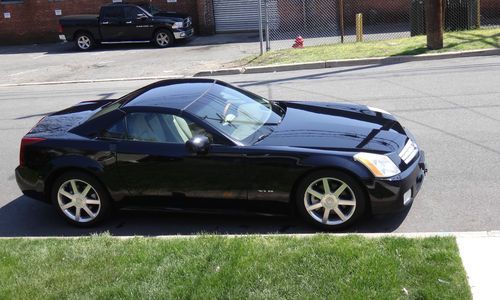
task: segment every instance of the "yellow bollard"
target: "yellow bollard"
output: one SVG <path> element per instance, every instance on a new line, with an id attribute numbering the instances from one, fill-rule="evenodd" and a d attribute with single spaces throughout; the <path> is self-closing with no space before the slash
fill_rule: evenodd
<path id="1" fill-rule="evenodd" d="M 357 15 L 356 13 L 356 41 L 359 42 L 363 42 L 363 15 L 362 13 L 358 13 Z"/>

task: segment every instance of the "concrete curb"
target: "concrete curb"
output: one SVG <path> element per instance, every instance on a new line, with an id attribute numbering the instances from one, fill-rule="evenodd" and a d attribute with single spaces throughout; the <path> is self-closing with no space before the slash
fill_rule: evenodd
<path id="1" fill-rule="evenodd" d="M 266 73 L 290 71 L 319 69 L 354 66 L 371 65 L 384 65 L 417 61 L 426 61 L 444 59 L 467 57 L 482 56 L 500 55 L 500 48 L 496 48 L 492 49 L 478 50 L 455 52 L 415 55 L 413 56 L 401 56 L 381 57 L 358 59 L 336 60 L 300 63 L 263 66 L 248 67 L 213 70 L 201 71 L 192 76 L 194 77 L 219 76 L 229 75 L 246 74 Z"/>
<path id="2" fill-rule="evenodd" d="M 128 81 L 151 80 L 162 80 L 169 79 L 184 78 L 187 76 L 180 75 L 176 76 L 175 74 L 170 76 L 161 76 L 143 77 L 121 78 L 100 79 L 80 80 L 61 81 L 41 82 L 14 83 L 10 84 L 0 84 L 0 88 L 5 87 L 27 86 L 50 85 L 74 84 L 79 83 L 91 83 L 114 82 Z"/>
<path id="3" fill-rule="evenodd" d="M 205 236 L 216 236 L 232 238 L 249 237 L 286 237 L 309 238 L 320 235 L 326 235 L 335 237 L 358 236 L 369 238 L 391 237 L 414 238 L 443 237 L 470 238 L 481 238 L 500 237 L 500 231 L 479 231 L 475 232 L 425 232 L 403 233 L 318 233 L 296 234 L 228 234 L 205 234 L 183 235 L 170 235 L 148 236 L 143 236 L 139 235 L 135 236 L 110 236 L 117 239 L 146 238 L 167 239 L 190 238 L 195 238 Z M 86 238 L 90 236 L 85 235 L 83 236 L 31 236 L 9 237 L 0 237 L 0 240 L 24 238 L 29 239 L 73 239 Z"/>

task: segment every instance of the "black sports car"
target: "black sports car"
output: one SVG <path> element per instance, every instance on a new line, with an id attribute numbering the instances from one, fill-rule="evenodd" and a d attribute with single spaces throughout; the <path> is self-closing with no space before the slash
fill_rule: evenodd
<path id="1" fill-rule="evenodd" d="M 24 194 L 53 204 L 60 215 L 72 224 L 88 226 L 100 221 L 115 207 L 146 206 L 190 210 L 227 209 L 270 213 L 296 212 L 307 221 L 324 229 L 336 229 L 350 225 L 367 212 L 378 214 L 399 211 L 410 205 L 420 189 L 426 170 L 424 154 L 416 145 L 414 138 L 390 113 L 362 105 L 330 103 L 272 101 L 217 80 L 205 79 L 181 79 L 156 82 L 116 100 L 87 101 L 45 117 L 21 140 L 20 165 L 16 170 L 16 180 Z"/>

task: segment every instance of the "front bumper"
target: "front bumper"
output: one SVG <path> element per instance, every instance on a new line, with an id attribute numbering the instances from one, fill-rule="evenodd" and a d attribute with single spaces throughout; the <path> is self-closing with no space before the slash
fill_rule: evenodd
<path id="1" fill-rule="evenodd" d="M 175 39 L 187 39 L 193 36 L 194 34 L 194 29 L 191 27 L 187 28 L 177 29 L 173 31 Z"/>
<path id="2" fill-rule="evenodd" d="M 376 179 L 365 183 L 368 189 L 372 212 L 374 214 L 382 214 L 396 212 L 400 211 L 410 206 L 420 190 L 427 171 L 427 165 L 425 159 L 425 154 L 423 151 L 419 151 L 418 159 L 403 172 L 393 177 L 386 179 Z"/>

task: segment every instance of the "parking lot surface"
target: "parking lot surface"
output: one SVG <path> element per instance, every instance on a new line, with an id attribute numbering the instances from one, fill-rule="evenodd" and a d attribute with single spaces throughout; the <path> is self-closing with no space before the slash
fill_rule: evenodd
<path id="1" fill-rule="evenodd" d="M 174 75 L 192 75 L 200 71 L 219 68 L 233 61 L 258 53 L 259 49 L 257 33 L 247 34 L 226 34 L 204 37 L 194 37 L 187 41 L 178 41 L 175 46 L 164 49 L 157 48 L 150 44 L 129 44 L 103 45 L 89 52 L 81 52 L 76 49 L 73 43 L 59 43 L 34 45 L 6 46 L 0 46 L 0 69 L 3 75 L 0 79 L 0 85 L 22 83 L 109 79 L 147 77 L 168 77 Z"/>
<path id="2" fill-rule="evenodd" d="M 391 112 L 414 133 L 420 146 L 425 150 L 429 166 L 429 172 L 422 189 L 410 211 L 392 216 L 371 218 L 348 230 L 350 232 L 426 232 L 500 230 L 500 115 L 500 56 L 454 59 L 426 62 L 417 62 L 378 66 L 378 65 L 265 74 L 226 76 L 219 78 L 273 99 L 354 102 L 381 108 Z M 146 235 L 191 234 L 202 232 L 225 233 L 287 233 L 315 231 L 290 218 L 262 217 L 135 212 L 121 212 L 99 227 L 91 229 L 79 229 L 70 227 L 60 220 L 51 207 L 22 196 L 15 183 L 14 170 L 18 162 L 19 140 L 43 115 L 89 99 L 115 98 L 148 83 L 148 81 L 0 87 L 0 132 L 2 142 L 0 146 L 0 179 L 3 184 L 0 196 L 0 236 L 79 235 L 106 232 L 117 235 Z"/>

